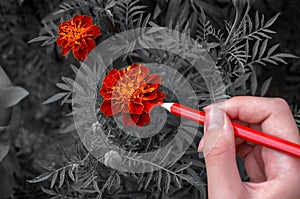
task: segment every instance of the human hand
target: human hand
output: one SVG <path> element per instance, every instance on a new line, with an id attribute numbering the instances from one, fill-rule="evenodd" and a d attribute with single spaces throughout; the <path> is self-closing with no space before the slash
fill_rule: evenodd
<path id="1" fill-rule="evenodd" d="M 300 159 L 278 152 L 268 148 L 253 144 L 239 138 L 235 138 L 231 120 L 241 123 L 250 127 L 295 143 L 300 143 L 300 138 L 297 126 L 291 113 L 288 105 L 284 100 L 279 99 L 252 97 L 235 97 L 224 102 L 211 105 L 205 108 L 206 115 L 205 119 L 204 136 L 199 145 L 199 151 L 203 152 L 206 163 L 208 182 L 208 193 L 209 199 L 234 199 L 238 198 L 249 199 L 273 199 L 277 198 L 292 199 L 300 199 Z M 236 162 L 236 154 L 244 159 L 246 171 L 251 180 L 250 182 L 242 182 L 239 173 Z"/>

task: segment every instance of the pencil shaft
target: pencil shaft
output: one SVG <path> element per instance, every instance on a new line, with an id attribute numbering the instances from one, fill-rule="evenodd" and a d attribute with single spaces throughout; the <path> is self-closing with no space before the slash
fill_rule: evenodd
<path id="1" fill-rule="evenodd" d="M 232 122 L 233 128 L 234 128 L 234 132 L 236 136 L 256 144 L 260 145 L 279 151 L 295 156 L 299 158 L 300 158 L 300 145 L 296 144 L 268 134 L 255 130 L 239 124 Z M 194 121 L 199 123 L 203 125 L 204 123 L 205 113 L 185 106 L 178 104 L 174 103 L 170 108 L 170 112 L 175 115 Z"/>

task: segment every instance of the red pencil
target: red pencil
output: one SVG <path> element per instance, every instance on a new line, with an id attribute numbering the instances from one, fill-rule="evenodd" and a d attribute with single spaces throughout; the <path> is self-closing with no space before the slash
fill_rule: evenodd
<path id="1" fill-rule="evenodd" d="M 270 135 L 264 133 L 250 128 L 236 123 L 232 122 L 234 129 L 235 135 L 238 137 L 256 144 L 260 145 L 279 151 L 292 155 L 296 157 L 300 158 L 300 145 L 290 142 L 274 136 Z M 178 116 L 197 122 L 203 125 L 204 123 L 205 113 L 179 104 L 173 103 L 164 103 L 160 105 L 171 113 Z"/>

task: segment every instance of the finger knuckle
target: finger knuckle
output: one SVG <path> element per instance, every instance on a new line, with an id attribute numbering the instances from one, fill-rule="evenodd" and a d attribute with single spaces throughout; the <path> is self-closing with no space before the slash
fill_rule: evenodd
<path id="1" fill-rule="evenodd" d="M 286 100 L 282 98 L 274 98 L 272 99 L 275 106 L 279 108 L 288 109 L 289 109 L 289 106 Z"/>

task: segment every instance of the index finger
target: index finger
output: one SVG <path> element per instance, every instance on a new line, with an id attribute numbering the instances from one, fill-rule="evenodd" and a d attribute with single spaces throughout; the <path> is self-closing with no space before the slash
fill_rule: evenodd
<path id="1" fill-rule="evenodd" d="M 260 124 L 263 132 L 294 142 L 299 143 L 300 139 L 298 129 L 293 116 L 286 101 L 280 98 L 271 98 L 253 97 L 242 96 L 238 97 L 234 97 L 224 102 L 216 104 L 218 108 L 224 110 L 231 120 L 235 119 L 251 124 Z"/>

